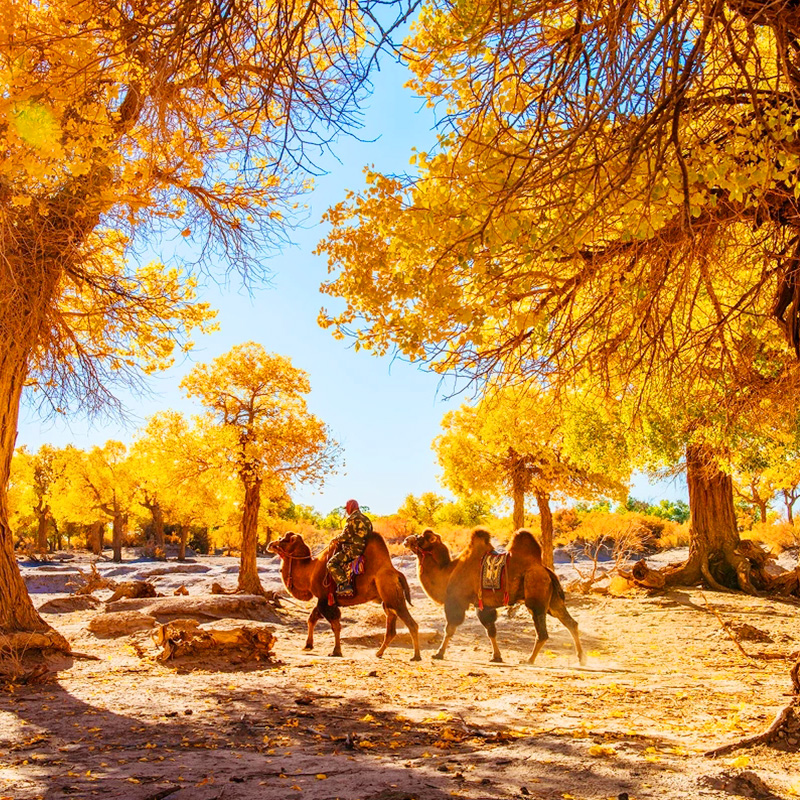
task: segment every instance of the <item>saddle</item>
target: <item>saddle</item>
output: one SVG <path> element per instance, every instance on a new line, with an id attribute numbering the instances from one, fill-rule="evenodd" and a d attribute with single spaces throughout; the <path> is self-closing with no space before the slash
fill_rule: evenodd
<path id="1" fill-rule="evenodd" d="M 478 608 L 483 611 L 483 590 L 495 591 L 504 589 L 504 605 L 508 605 L 509 599 L 507 572 L 507 561 L 510 556 L 510 553 L 501 553 L 494 551 L 489 551 L 482 557 L 481 566 L 481 571 L 478 594 Z"/>
<path id="2" fill-rule="evenodd" d="M 359 575 L 364 572 L 365 562 L 363 554 L 358 556 L 347 564 L 347 570 L 350 576 L 351 581 L 354 581 L 355 576 Z M 331 606 L 335 603 L 336 583 L 331 572 L 326 570 L 324 585 L 330 587 L 328 595 L 328 601 Z"/>

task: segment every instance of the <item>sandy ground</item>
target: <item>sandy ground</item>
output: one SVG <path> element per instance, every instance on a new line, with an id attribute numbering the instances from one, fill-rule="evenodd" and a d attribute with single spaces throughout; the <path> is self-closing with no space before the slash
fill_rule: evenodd
<path id="1" fill-rule="evenodd" d="M 554 619 L 549 622 L 551 636 L 536 666 L 522 664 L 533 644 L 533 624 L 525 611 L 497 622 L 506 664 L 489 664 L 489 643 L 472 612 L 456 636 L 444 662 L 430 661 L 442 628 L 442 610 L 422 594 L 411 559 L 399 559 L 413 586 L 413 615 L 420 625 L 424 661 L 411 664 L 411 642 L 404 630 L 381 661 L 373 656 L 382 636 L 383 614 L 377 605 L 344 611 L 343 659 L 328 658 L 333 638 L 326 623 L 319 624 L 314 653 L 302 652 L 308 606 L 288 601 L 275 631 L 277 664 L 269 667 L 179 670 L 138 654 L 134 643 L 156 653 L 147 634 L 99 640 L 85 629 L 95 610 L 47 616 L 77 650 L 100 660 L 64 659 L 52 683 L 11 689 L 0 696 L 0 798 L 125 798 L 129 800 L 218 800 L 298 798 L 305 800 L 434 800 L 453 797 L 582 800 L 586 798 L 732 798 L 730 776 L 752 772 L 772 791 L 759 796 L 789 798 L 800 794 L 800 754 L 761 747 L 713 760 L 703 757 L 703 750 L 762 730 L 788 700 L 790 653 L 798 649 L 798 606 L 740 596 L 681 590 L 657 597 L 567 596 L 589 656 L 586 668 L 578 666 L 568 634 Z M 207 590 L 213 579 L 234 587 L 235 560 L 197 557 L 192 564 L 101 564 L 101 571 L 119 577 L 150 577 L 166 595 L 183 583 L 193 595 Z M 37 606 L 63 592 L 74 562 L 27 568 L 25 573 Z M 726 621 L 746 622 L 770 636 L 770 642 L 742 641 L 748 656 L 741 655 L 706 602 Z M 276 560 L 260 560 L 265 588 L 278 588 Z"/>

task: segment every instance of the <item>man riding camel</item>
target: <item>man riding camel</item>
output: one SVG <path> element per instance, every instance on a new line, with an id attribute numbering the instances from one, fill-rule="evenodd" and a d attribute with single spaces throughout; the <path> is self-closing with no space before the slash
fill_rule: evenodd
<path id="1" fill-rule="evenodd" d="M 353 577 L 351 571 L 350 566 L 353 561 L 363 554 L 366 544 L 366 536 L 373 531 L 371 521 L 361 512 L 358 502 L 353 499 L 349 499 L 344 507 L 347 517 L 342 533 L 333 541 L 338 545 L 335 552 L 328 561 L 327 568 L 337 585 L 336 594 L 341 597 L 350 597 L 354 595 Z"/>

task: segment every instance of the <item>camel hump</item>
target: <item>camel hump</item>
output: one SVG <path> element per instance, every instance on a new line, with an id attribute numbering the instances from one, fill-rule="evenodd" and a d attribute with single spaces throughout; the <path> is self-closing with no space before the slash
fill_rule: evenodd
<path id="1" fill-rule="evenodd" d="M 520 529 L 515 534 L 510 544 L 509 551 L 514 553 L 525 554 L 537 561 L 541 562 L 542 556 L 541 547 L 529 529 Z"/>
<path id="2" fill-rule="evenodd" d="M 491 534 L 485 529 L 476 528 L 472 532 L 468 551 L 468 555 L 483 554 L 494 549 L 491 541 Z"/>
<path id="3" fill-rule="evenodd" d="M 385 540 L 381 534 L 375 531 L 371 531 L 365 538 L 364 552 L 365 555 L 369 549 L 371 558 L 375 558 L 376 556 L 382 560 L 384 556 L 391 561 L 391 557 Z"/>

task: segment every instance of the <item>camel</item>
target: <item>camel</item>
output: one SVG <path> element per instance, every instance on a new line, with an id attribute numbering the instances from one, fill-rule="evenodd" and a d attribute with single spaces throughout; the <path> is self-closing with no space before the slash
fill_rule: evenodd
<path id="1" fill-rule="evenodd" d="M 448 645 L 457 628 L 463 621 L 470 603 L 476 605 L 478 618 L 485 627 L 493 649 L 492 662 L 503 662 L 496 640 L 497 608 L 524 601 L 534 620 L 537 638 L 528 662 L 533 663 L 548 637 L 545 614 L 550 613 L 563 623 L 572 636 L 579 661 L 584 665 L 585 659 L 578 634 L 578 625 L 567 611 L 564 592 L 555 573 L 542 564 L 540 546 L 528 529 L 520 529 L 514 536 L 509 549 L 504 588 L 498 590 L 480 589 L 482 559 L 485 554 L 493 550 L 488 531 L 476 529 L 467 548 L 453 559 L 440 536 L 428 528 L 420 535 L 407 537 L 404 543 L 417 557 L 420 582 L 427 595 L 436 602 L 444 606 L 447 624 L 442 644 L 432 658 L 443 659 Z"/>
<path id="2" fill-rule="evenodd" d="M 414 647 L 413 661 L 421 661 L 417 623 L 409 613 L 406 603 L 410 603 L 410 589 L 405 576 L 394 567 L 386 544 L 381 535 L 374 532 L 367 535 L 363 558 L 364 572 L 354 577 L 355 594 L 351 597 L 338 597 L 332 594 L 335 586 L 327 570 L 327 561 L 334 551 L 334 541 L 318 557 L 312 558 L 310 549 L 299 534 L 288 532 L 280 540 L 269 545 L 269 549 L 282 558 L 281 577 L 288 592 L 298 600 L 307 601 L 316 598 L 317 602 L 308 619 L 308 636 L 304 649 L 313 650 L 313 634 L 316 623 L 323 617 L 330 622 L 335 637 L 334 648 L 330 656 L 342 657 L 341 642 L 340 606 L 359 605 L 370 601 L 381 602 L 386 616 L 386 628 L 384 640 L 375 655 L 380 658 L 395 637 L 398 617 L 405 623 L 411 635 Z"/>

